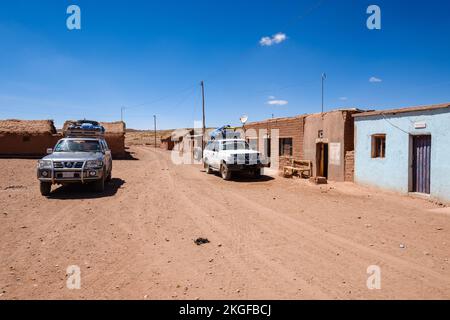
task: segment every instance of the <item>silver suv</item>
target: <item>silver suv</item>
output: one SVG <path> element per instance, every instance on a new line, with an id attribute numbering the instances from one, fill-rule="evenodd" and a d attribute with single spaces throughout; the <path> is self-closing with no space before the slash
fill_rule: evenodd
<path id="1" fill-rule="evenodd" d="M 55 147 L 47 150 L 48 155 L 38 161 L 37 172 L 37 177 L 40 182 L 40 191 L 43 196 L 48 196 L 51 192 L 51 188 L 53 184 L 59 184 L 63 185 L 73 183 L 80 183 L 84 184 L 89 183 L 93 185 L 96 191 L 100 192 L 104 192 L 105 182 L 111 180 L 112 168 L 112 161 L 111 152 L 106 142 L 103 138 L 66 138 L 59 140 Z"/>

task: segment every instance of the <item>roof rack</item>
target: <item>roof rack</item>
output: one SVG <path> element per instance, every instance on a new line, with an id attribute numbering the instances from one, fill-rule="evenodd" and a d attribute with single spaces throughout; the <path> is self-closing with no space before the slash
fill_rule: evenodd
<path id="1" fill-rule="evenodd" d="M 67 128 L 64 133 L 65 136 L 69 138 L 80 137 L 84 137 L 103 138 L 105 133 L 105 129 L 100 123 L 96 121 L 86 120 L 77 120 L 79 121 L 72 122 Z"/>
<path id="2" fill-rule="evenodd" d="M 238 127 L 233 127 L 229 125 L 225 125 L 216 129 L 211 132 L 210 133 L 210 140 L 229 139 L 238 139 L 242 138 L 241 134 L 242 133 L 238 130 L 242 128 Z"/>

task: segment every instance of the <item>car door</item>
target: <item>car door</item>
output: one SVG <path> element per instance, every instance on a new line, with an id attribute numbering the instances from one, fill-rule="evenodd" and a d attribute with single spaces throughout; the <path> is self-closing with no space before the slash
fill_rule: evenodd
<path id="1" fill-rule="evenodd" d="M 220 168 L 220 144 L 218 141 L 214 141 L 212 146 L 213 148 L 212 155 L 213 153 L 212 160 L 212 166 L 217 169 Z"/>
<path id="2" fill-rule="evenodd" d="M 203 152 L 203 161 L 205 161 L 206 160 L 210 165 L 210 162 L 212 158 L 212 148 L 213 142 L 211 141 L 209 141 L 206 145 Z"/>
<path id="3" fill-rule="evenodd" d="M 112 168 L 112 160 L 111 151 L 108 146 L 105 140 L 102 140 L 102 144 L 104 149 L 105 160 L 105 164 L 106 166 L 107 172 L 110 172 Z"/>

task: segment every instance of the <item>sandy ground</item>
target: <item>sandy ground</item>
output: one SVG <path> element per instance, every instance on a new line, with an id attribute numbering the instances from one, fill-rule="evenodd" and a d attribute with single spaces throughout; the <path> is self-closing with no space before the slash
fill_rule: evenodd
<path id="1" fill-rule="evenodd" d="M 206 175 L 199 166 L 174 166 L 167 151 L 135 146 L 131 149 L 138 160 L 114 161 L 113 179 L 103 196 L 75 187 L 57 188 L 49 199 L 40 196 L 35 175 L 35 160 L 0 160 L 3 173 L 0 182 L 0 299 L 36 298 L 41 299 L 262 299 L 450 299 L 450 211 L 428 201 L 364 188 L 348 183 L 336 183 L 319 187 L 299 179 L 265 178 L 257 181 L 243 177 L 230 181 L 223 181 L 216 175 Z M 66 268 L 70 265 L 81 266 L 81 290 L 66 289 Z M 376 264 L 381 268 L 381 290 L 367 290 L 367 267 Z M 210 243 L 198 246 L 192 241 L 199 237 L 209 238 Z"/>

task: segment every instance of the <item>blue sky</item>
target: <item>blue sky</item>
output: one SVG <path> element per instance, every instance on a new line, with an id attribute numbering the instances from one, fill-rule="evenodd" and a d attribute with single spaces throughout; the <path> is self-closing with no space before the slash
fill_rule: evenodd
<path id="1" fill-rule="evenodd" d="M 378 1 L 351 0 L 257 1 L 246 0 L 148 1 L 111 1 L 95 0 L 49 1 L 11 0 L 0 2 L 0 118 L 41 119 L 54 119 L 59 127 L 65 119 L 90 118 L 105 121 L 120 120 L 120 107 L 125 106 L 124 117 L 128 127 L 143 129 L 153 127 L 153 113 L 158 116 L 159 128 L 192 127 L 194 120 L 201 120 L 201 95 L 199 81 L 205 80 L 207 126 L 238 124 L 241 114 L 247 114 L 250 121 L 306 113 L 321 112 L 321 74 L 326 71 L 325 94 L 325 110 L 341 107 L 375 108 L 379 109 L 446 102 L 450 102 L 450 1 L 434 0 L 409 2 L 400 0 Z M 81 8 L 81 30 L 69 31 L 66 26 L 66 8 L 74 3 Z M 381 7 L 382 30 L 368 30 L 366 9 L 371 3 Z M 284 34 L 271 45 L 260 45 L 261 38 Z M 368 81 L 373 77 L 381 81 Z"/>

